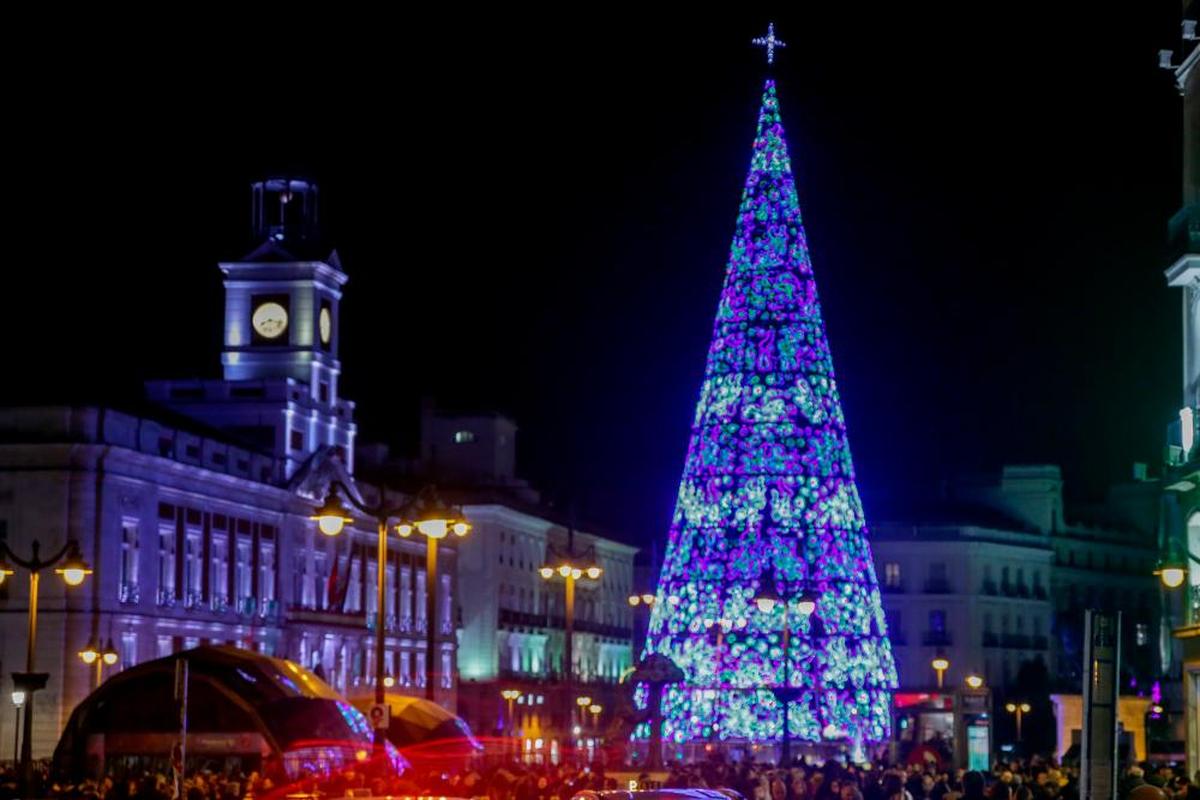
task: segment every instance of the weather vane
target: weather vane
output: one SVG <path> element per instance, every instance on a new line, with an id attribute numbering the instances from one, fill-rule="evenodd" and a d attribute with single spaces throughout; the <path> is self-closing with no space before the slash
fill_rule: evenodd
<path id="1" fill-rule="evenodd" d="M 753 45 L 766 47 L 767 64 L 773 64 L 776 47 L 783 48 L 787 46 L 786 43 L 775 37 L 774 23 L 770 22 L 768 26 L 768 31 L 766 37 L 758 37 L 752 40 Z"/>

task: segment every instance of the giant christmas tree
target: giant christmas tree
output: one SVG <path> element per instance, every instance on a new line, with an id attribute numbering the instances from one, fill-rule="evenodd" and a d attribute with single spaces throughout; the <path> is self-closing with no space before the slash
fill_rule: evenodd
<path id="1" fill-rule="evenodd" d="M 789 739 L 813 742 L 879 742 L 889 736 L 889 706 L 896 675 L 834 377 L 773 80 L 766 81 L 750 170 L 745 184 L 650 627 L 647 650 L 669 656 L 685 671 L 687 681 L 664 694 L 664 738 L 675 741 L 719 740 L 777 741 L 782 738 L 783 702 L 788 702 Z M 779 603 L 755 602 L 756 597 L 779 597 Z"/>

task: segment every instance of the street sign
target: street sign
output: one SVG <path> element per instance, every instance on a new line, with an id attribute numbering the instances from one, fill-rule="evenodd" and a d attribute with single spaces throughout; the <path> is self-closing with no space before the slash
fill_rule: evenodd
<path id="1" fill-rule="evenodd" d="M 390 707 L 386 703 L 382 704 L 373 704 L 369 710 L 368 716 L 374 729 L 379 730 L 385 730 L 389 727 L 390 719 Z"/>
<path id="2" fill-rule="evenodd" d="M 1081 800 L 1116 800 L 1118 698 L 1120 668 L 1121 612 L 1108 613 L 1089 609 L 1085 612 L 1084 629 L 1084 667 L 1081 763 Z"/>

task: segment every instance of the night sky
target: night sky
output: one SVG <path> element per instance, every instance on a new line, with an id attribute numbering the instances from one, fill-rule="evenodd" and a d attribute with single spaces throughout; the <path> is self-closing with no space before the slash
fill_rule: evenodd
<path id="1" fill-rule="evenodd" d="M 946 476 L 1017 462 L 1061 463 L 1073 495 L 1094 496 L 1138 461 L 1155 463 L 1179 401 L 1179 295 L 1164 283 L 1166 221 L 1179 205 L 1180 105 L 1168 74 L 1155 67 L 1159 47 L 1178 47 L 1178 2 L 1128 3 L 1119 19 L 1072 5 L 971 4 L 950 14 L 849 5 L 841 13 L 789 2 L 788 8 L 668 20 L 601 10 L 581 19 L 466 14 L 334 21 L 326 16 L 172 22 L 158 36 L 118 39 L 60 33 L 20 64 L 7 103 L 9 359 L 16 362 L 7 400 L 129 401 L 148 377 L 219 376 L 221 288 L 216 262 L 248 251 L 249 180 L 279 171 L 311 175 L 321 182 L 324 219 L 350 277 L 342 309 L 343 394 L 359 403 L 360 439 L 412 447 L 422 393 L 450 406 L 503 409 L 520 423 L 521 471 L 536 484 L 636 544 L 666 534 L 702 373 L 765 73 L 762 53 L 748 43 L 773 18 L 787 47 L 774 69 L 867 518 Z"/>

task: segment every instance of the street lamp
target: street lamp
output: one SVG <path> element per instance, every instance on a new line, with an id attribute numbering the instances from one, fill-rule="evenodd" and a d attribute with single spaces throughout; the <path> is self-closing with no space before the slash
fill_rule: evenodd
<path id="1" fill-rule="evenodd" d="M 15 574 L 14 565 L 28 572 L 30 581 L 27 632 L 26 670 L 22 678 L 28 682 L 25 688 L 29 695 L 23 695 L 23 729 L 25 734 L 20 753 L 21 765 L 20 769 L 21 785 L 27 796 L 31 787 L 32 767 L 32 692 L 44 685 L 45 676 L 34 673 L 35 661 L 40 573 L 44 570 L 53 568 L 68 587 L 78 586 L 93 571 L 83 559 L 77 541 L 69 540 L 51 557 L 46 559 L 40 558 L 40 541 L 34 540 L 31 544 L 31 555 L 28 559 L 19 557 L 5 541 L 0 540 L 0 583 L 8 576 Z"/>
<path id="2" fill-rule="evenodd" d="M 603 706 L 599 704 L 594 703 L 589 705 L 588 710 L 592 714 L 593 720 L 593 731 L 598 730 L 598 722 L 599 716 L 603 710 Z"/>
<path id="3" fill-rule="evenodd" d="M 937 672 L 937 686 L 940 690 L 944 685 L 944 675 L 950 666 L 950 662 L 944 655 L 938 654 L 930 661 L 931 667 Z"/>
<path id="4" fill-rule="evenodd" d="M 782 725 L 781 762 L 785 767 L 791 763 L 791 738 L 789 720 L 789 705 L 796 692 L 790 685 L 791 680 L 789 659 L 790 641 L 789 602 L 782 597 L 775 579 L 767 580 L 765 572 L 759 576 L 758 591 L 754 598 L 755 605 L 762 614 L 771 614 L 777 606 L 781 606 L 783 611 L 783 623 L 782 642 L 784 679 L 782 688 L 776 687 L 773 691 L 782 704 Z M 797 609 L 803 617 L 808 617 L 816 610 L 816 599 L 805 591 L 796 601 Z"/>
<path id="5" fill-rule="evenodd" d="M 974 690 L 980 689 L 984 685 L 984 680 L 980 675 L 972 674 L 965 677 L 965 682 L 968 687 Z"/>
<path id="6" fill-rule="evenodd" d="M 385 704 L 385 647 L 386 569 L 388 550 L 387 534 L 391 518 L 398 518 L 397 532 L 402 537 L 409 537 L 415 529 L 427 538 L 426 584 L 426 699 L 435 699 L 435 686 L 437 630 L 437 542 L 451 532 L 460 537 L 469 533 L 470 527 L 459 510 L 446 507 L 437 495 L 434 487 L 426 486 L 410 501 L 397 506 L 388 505 L 385 488 L 380 487 L 378 503 L 372 504 L 362 502 L 340 481 L 333 481 L 323 503 L 310 518 L 317 522 L 318 528 L 325 536 L 337 536 L 353 518 L 341 499 L 343 492 L 353 507 L 377 521 L 377 571 L 375 630 L 375 704 Z M 375 732 L 375 746 L 383 746 L 385 732 L 379 728 Z"/>
<path id="7" fill-rule="evenodd" d="M 576 582 L 585 576 L 590 580 L 596 581 L 603 575 L 603 568 L 597 564 L 593 547 L 581 556 L 576 556 L 573 551 L 573 531 L 568 531 L 569 539 L 567 553 L 563 555 L 548 553 L 547 563 L 540 568 L 539 573 L 545 580 L 553 580 L 556 575 L 564 579 L 565 593 L 564 615 L 565 631 L 563 668 L 568 687 L 573 679 L 573 637 Z"/>
<path id="8" fill-rule="evenodd" d="M 1016 738 L 1019 743 L 1022 739 L 1022 725 L 1023 715 L 1031 711 L 1031 705 L 1025 702 L 1019 703 L 1008 702 L 1005 707 L 1008 712 L 1015 714 L 1016 730 Z"/>
<path id="9" fill-rule="evenodd" d="M 102 670 L 104 666 L 113 666 L 118 662 L 119 656 L 110 638 L 105 646 L 101 648 L 96 637 L 92 637 L 85 646 L 78 654 L 81 660 L 88 666 L 95 666 L 95 675 L 94 688 L 99 688 L 102 682 Z"/>

